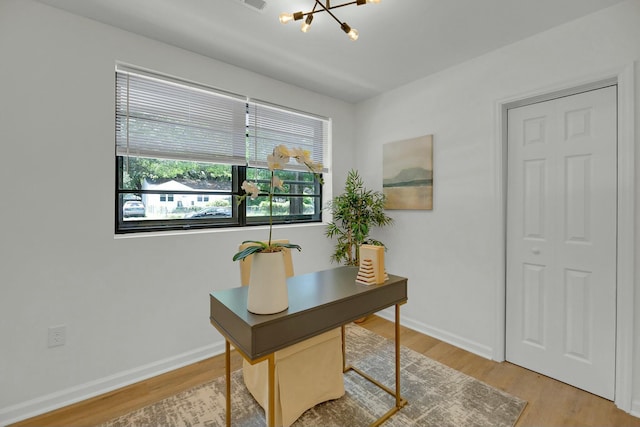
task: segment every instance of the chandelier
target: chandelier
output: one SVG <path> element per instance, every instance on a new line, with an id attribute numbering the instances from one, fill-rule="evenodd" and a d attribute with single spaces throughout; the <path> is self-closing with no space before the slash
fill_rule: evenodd
<path id="1" fill-rule="evenodd" d="M 350 39 L 354 41 L 358 39 L 359 34 L 357 30 L 351 27 L 345 22 L 340 21 L 334 14 L 332 10 L 337 8 L 355 4 L 359 6 L 368 3 L 379 3 L 381 0 L 357 0 L 333 6 L 331 4 L 330 0 L 326 0 L 323 2 L 319 0 L 315 0 L 315 4 L 310 12 L 280 13 L 279 18 L 280 22 L 284 24 L 293 21 L 301 20 L 306 16 L 305 20 L 301 27 L 301 31 L 305 33 L 309 31 L 315 13 L 322 12 L 327 12 L 340 26 L 343 31 L 348 35 Z"/>

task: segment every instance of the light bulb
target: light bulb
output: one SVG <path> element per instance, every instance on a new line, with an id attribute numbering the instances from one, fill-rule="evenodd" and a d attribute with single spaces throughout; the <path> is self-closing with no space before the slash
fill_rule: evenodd
<path id="1" fill-rule="evenodd" d="M 305 33 L 307 33 L 309 30 L 313 19 L 313 15 L 308 15 L 301 27 L 301 31 Z"/>
<path id="2" fill-rule="evenodd" d="M 285 24 L 293 20 L 294 18 L 293 14 L 292 14 L 284 12 L 279 15 L 279 19 L 280 23 Z"/>
<path id="3" fill-rule="evenodd" d="M 356 29 L 352 29 L 345 21 L 341 25 L 341 29 L 347 34 L 352 41 L 356 41 L 358 38 L 358 32 Z"/>
<path id="4" fill-rule="evenodd" d="M 367 3 L 380 3 L 380 0 L 366 0 Z"/>

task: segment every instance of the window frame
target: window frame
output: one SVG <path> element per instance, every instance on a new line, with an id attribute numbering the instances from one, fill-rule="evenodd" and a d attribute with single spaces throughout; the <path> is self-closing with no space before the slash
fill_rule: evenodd
<path id="1" fill-rule="evenodd" d="M 248 198 L 239 203 L 234 202 L 245 193 L 240 187 L 240 182 L 246 180 L 248 166 L 232 166 L 232 174 L 231 191 L 194 190 L 190 191 L 164 190 L 133 190 L 119 187 L 123 171 L 122 164 L 123 156 L 116 156 L 115 226 L 115 234 L 125 234 L 145 232 L 172 231 L 182 231 L 206 229 L 262 226 L 270 224 L 268 215 L 260 216 L 247 215 Z M 169 199 L 181 194 L 200 196 L 209 196 L 216 195 L 232 197 L 231 210 L 231 217 L 211 218 L 147 219 L 131 219 L 124 220 L 123 206 L 125 201 L 124 197 L 129 194 L 154 194 L 165 195 Z M 285 225 L 307 223 L 322 222 L 322 193 L 323 187 L 318 180 L 313 180 L 313 186 L 316 192 L 312 195 L 299 193 L 275 193 L 274 197 L 294 197 L 298 198 L 307 197 L 312 197 L 316 199 L 314 206 L 315 210 L 313 214 L 303 214 L 297 213 L 286 215 L 274 215 L 271 222 L 275 225 Z M 294 181 L 309 185 L 312 182 L 304 181 Z M 261 197 L 268 193 L 260 193 Z"/>
<path id="2" fill-rule="evenodd" d="M 269 215 L 254 216 L 247 213 L 248 199 L 236 204 L 236 199 L 244 194 L 240 184 L 246 180 L 248 170 L 264 168 L 267 151 L 281 140 L 290 148 L 300 146 L 311 151 L 314 160 L 322 162 L 329 151 L 331 127 L 331 119 L 268 103 L 200 84 L 116 63 L 116 90 L 115 205 L 115 234 L 122 234 L 159 231 L 177 231 L 219 228 L 262 226 L 270 224 Z M 124 160 L 131 157 L 147 158 L 161 160 L 194 161 L 200 163 L 227 164 L 231 166 L 231 191 L 203 189 L 183 190 L 133 189 L 124 187 Z M 143 200 L 144 194 L 160 194 L 167 200 L 189 194 L 196 197 L 231 196 L 231 216 L 216 217 L 144 219 L 124 216 L 123 207 L 127 200 Z M 227 147 L 226 154 L 206 156 L 202 155 L 208 143 L 188 135 L 184 141 L 169 129 L 166 134 L 151 130 L 153 138 L 160 134 L 161 140 L 150 142 L 143 122 L 159 119 L 159 129 L 166 129 L 167 123 L 176 123 L 182 129 L 191 129 L 184 111 L 205 105 L 201 112 L 208 114 L 212 111 L 223 111 L 222 115 L 213 116 L 213 123 L 218 123 L 216 117 L 222 117 L 220 123 L 226 126 L 231 123 L 227 118 L 234 114 L 233 132 L 243 131 L 243 135 L 229 133 L 229 127 L 218 129 L 214 124 L 210 132 L 230 135 L 229 144 L 233 143 L 233 149 L 213 140 L 213 147 Z M 276 193 L 275 197 L 302 198 L 311 196 L 315 201 L 313 214 L 296 213 L 287 215 L 273 215 L 272 224 L 289 224 L 322 222 L 323 185 L 317 180 L 300 182 L 308 186 L 313 184 L 313 194 Z M 202 97 L 210 97 L 214 105 L 227 102 L 229 114 L 219 107 L 210 109 L 207 101 L 202 102 Z M 238 126 L 238 102 L 244 102 L 244 126 Z M 176 118 L 172 118 L 172 108 L 166 109 L 167 100 L 176 95 Z M 241 164 L 237 144 L 241 137 L 244 142 L 244 160 Z M 177 155 L 162 151 L 162 146 L 171 148 L 173 143 L 179 150 Z M 202 129 L 202 116 L 194 114 L 198 121 L 193 129 L 197 132 Z M 299 165 L 291 164 L 286 169 L 290 172 L 304 172 Z M 306 129 L 298 140 L 291 129 Z M 192 154 L 188 149 L 190 143 L 195 143 L 196 151 Z M 165 123 L 160 115 L 166 113 L 169 121 Z M 193 105 L 190 94 L 191 89 L 195 93 Z M 312 132 L 320 140 L 312 140 Z M 305 205 L 301 202 L 295 205 L 301 208 Z M 136 146 L 143 150 L 136 153 Z M 330 174 L 326 166 L 323 172 Z M 260 150 L 257 158 L 256 147 Z M 157 101 L 153 96 L 157 92 Z"/>

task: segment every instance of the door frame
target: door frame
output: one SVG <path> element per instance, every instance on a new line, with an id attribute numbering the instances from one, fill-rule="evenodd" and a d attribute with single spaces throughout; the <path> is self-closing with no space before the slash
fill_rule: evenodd
<path id="1" fill-rule="evenodd" d="M 496 310 L 493 360 L 504 361 L 506 348 L 506 273 L 507 147 L 507 109 L 608 86 L 616 83 L 618 87 L 617 106 L 618 121 L 617 186 L 617 259 L 616 302 L 616 339 L 615 404 L 624 411 L 631 412 L 632 407 L 633 385 L 632 371 L 633 355 L 635 251 L 635 166 L 634 80 L 635 68 L 633 63 L 621 67 L 587 77 L 499 100 L 495 104 L 496 139 L 494 143 L 494 192 L 497 201 L 496 228 L 496 243 L 494 247 L 498 248 L 496 270 Z"/>

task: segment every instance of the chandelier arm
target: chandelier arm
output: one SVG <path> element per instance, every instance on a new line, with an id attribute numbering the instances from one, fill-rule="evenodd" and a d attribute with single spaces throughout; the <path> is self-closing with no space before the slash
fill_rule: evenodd
<path id="1" fill-rule="evenodd" d="M 330 15 L 334 18 L 333 19 L 341 25 L 342 25 L 342 21 L 341 21 L 332 13 L 330 9 L 331 9 L 342 6 L 342 5 L 330 7 L 328 8 L 319 0 L 315 0 L 317 5 L 319 4 L 323 9 L 325 11 Z M 318 10 L 317 12 L 313 12 L 315 13 L 319 12 Z"/>
<path id="2" fill-rule="evenodd" d="M 349 2 L 333 6 L 331 6 L 329 1 L 326 1 L 327 5 L 323 4 L 321 0 L 316 0 L 313 8 L 310 12 L 302 13 L 302 17 L 308 16 L 320 12 L 328 12 L 337 22 L 341 23 L 341 21 L 337 19 L 335 15 L 333 15 L 330 11 L 334 9 L 354 4 L 361 5 L 367 3 L 362 0 L 356 0 Z M 320 10 L 316 10 L 317 5 L 320 5 L 322 9 Z"/>
<path id="3" fill-rule="evenodd" d="M 330 9 L 329 10 L 338 8 L 350 5 L 355 4 L 361 5 L 367 3 L 356 0 L 353 1 L 349 2 L 333 6 L 326 7 L 326 9 Z M 315 0 L 317 1 L 319 0 Z"/>
<path id="4" fill-rule="evenodd" d="M 301 14 L 301 18 L 307 17 L 313 15 L 318 12 L 322 12 L 322 10 L 316 10 L 316 5 L 317 7 L 318 0 L 316 0 L 316 4 L 315 4 L 310 12 L 303 13 Z"/>
<path id="5" fill-rule="evenodd" d="M 377 3 L 381 0 L 352 0 L 338 5 L 332 6 L 330 0 L 315 0 L 314 6 L 310 12 L 296 12 L 292 14 L 286 13 L 281 13 L 279 17 L 280 22 L 284 24 L 293 20 L 297 21 L 306 17 L 305 23 L 301 26 L 301 31 L 306 32 L 308 31 L 314 14 L 320 12 L 327 12 L 340 26 L 343 31 L 354 41 L 358 39 L 358 31 L 350 27 L 347 23 L 340 20 L 332 13 L 332 9 L 338 8 L 355 4 L 359 6 L 371 2 Z M 316 10 L 318 6 L 320 6 L 320 10 Z"/>

